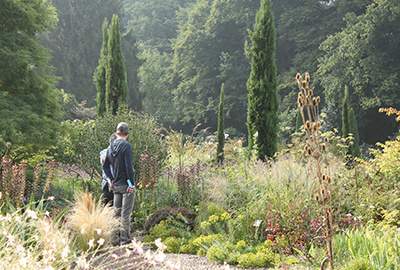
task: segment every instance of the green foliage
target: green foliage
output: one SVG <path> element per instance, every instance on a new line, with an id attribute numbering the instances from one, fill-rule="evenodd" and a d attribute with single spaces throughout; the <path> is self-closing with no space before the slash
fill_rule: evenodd
<path id="1" fill-rule="evenodd" d="M 368 226 L 347 232 L 347 235 L 341 234 L 335 236 L 335 242 L 336 244 L 338 261 L 347 266 L 347 269 L 396 269 L 400 262 L 396 251 L 400 240 L 397 231 L 397 227 L 386 225 L 383 222 L 376 225 L 368 225 Z M 355 265 L 360 268 L 349 268 Z"/>
<path id="2" fill-rule="evenodd" d="M 260 244 L 255 247 L 253 252 L 249 252 L 242 255 L 238 258 L 238 265 L 243 268 L 252 267 L 260 267 L 274 265 L 279 259 L 279 255 L 274 254 L 271 249 L 268 241 L 265 242 Z"/>
<path id="3" fill-rule="evenodd" d="M 166 252 L 169 253 L 179 253 L 180 251 L 180 245 L 179 240 L 175 237 L 167 237 L 163 242 L 167 247 Z"/>
<path id="4" fill-rule="evenodd" d="M 389 180 L 389 183 L 395 183 L 397 184 L 400 180 L 400 169 L 397 163 L 400 157 L 400 137 L 398 137 L 392 141 L 387 141 L 384 143 L 377 143 L 376 145 L 382 149 L 370 149 L 371 152 L 375 157 L 372 163 L 367 162 L 363 162 L 364 166 L 370 174 L 378 174 L 379 176 L 383 176 Z"/>
<path id="5" fill-rule="evenodd" d="M 111 1 L 107 0 L 101 0 L 93 2 L 89 1 L 80 1 L 70 2 L 62 0 L 52 0 L 52 3 L 56 9 L 59 21 L 57 27 L 54 31 L 43 37 L 42 44 L 51 50 L 51 57 L 50 64 L 55 67 L 54 73 L 61 78 L 58 84 L 59 88 L 63 89 L 68 93 L 74 95 L 79 103 L 86 100 L 87 104 L 91 107 L 96 105 L 96 88 L 93 82 L 93 74 L 98 65 L 99 53 L 102 47 L 102 39 L 101 30 L 105 17 L 110 22 L 113 14 L 118 14 L 122 15 L 122 0 Z"/>
<path id="6" fill-rule="evenodd" d="M 300 131 L 304 124 L 303 125 L 303 121 L 300 111 L 300 109 L 297 110 L 296 119 L 296 130 L 294 131 L 298 132 Z"/>
<path id="7" fill-rule="evenodd" d="M 348 88 L 349 87 L 345 86 L 345 96 L 343 101 L 342 114 L 342 134 L 343 138 L 347 139 L 350 134 L 350 122 L 349 117 L 348 98 Z M 346 163 L 347 162 L 351 161 L 353 156 L 353 149 L 352 142 L 351 142 L 346 141 L 350 144 L 347 145 L 347 151 L 345 159 Z"/>
<path id="8" fill-rule="evenodd" d="M 221 163 L 224 159 L 224 142 L 225 138 L 224 125 L 224 84 L 222 84 L 221 89 L 220 97 L 220 101 L 218 115 L 218 122 L 217 141 L 218 141 L 217 148 L 217 160 Z"/>
<path id="9" fill-rule="evenodd" d="M 357 119 L 362 119 L 360 129 L 361 140 L 371 143 L 384 140 L 398 128 L 394 126 L 388 127 L 384 121 L 380 121 L 376 108 L 381 107 L 397 106 L 400 102 L 399 97 L 392 91 L 399 87 L 400 82 L 398 74 L 399 64 L 395 59 L 399 56 L 398 47 L 400 43 L 400 31 L 396 26 L 400 21 L 399 1 L 374 0 L 367 7 L 364 14 L 349 13 L 345 16 L 346 26 L 342 31 L 328 37 L 320 46 L 325 55 L 319 59 L 318 71 L 327 101 L 333 102 L 344 99 L 342 90 L 346 84 L 349 88 L 349 93 L 353 98 L 354 103 L 352 105 L 355 111 Z M 368 136 L 364 135 L 368 131 Z"/>
<path id="10" fill-rule="evenodd" d="M 356 157 L 361 157 L 360 143 L 357 120 L 356 120 L 353 108 L 350 108 L 349 113 L 349 119 L 350 129 L 350 133 L 352 133 L 354 138 L 353 149 L 353 156 Z"/>
<path id="11" fill-rule="evenodd" d="M 58 95 L 55 89 L 56 79 L 50 66 L 48 66 L 49 51 L 39 44 L 40 35 L 48 32 L 53 29 L 57 20 L 55 8 L 47 0 L 36 0 L 27 2 L 14 0 L 4 0 L 0 12 L 0 41 L 0 137 L 6 142 L 11 142 L 15 145 L 28 147 L 31 154 L 49 147 L 54 141 L 58 125 L 56 121 L 61 111 L 57 102 Z"/>
<path id="12" fill-rule="evenodd" d="M 126 104 L 127 100 L 127 84 L 125 67 L 123 54 L 121 48 L 121 39 L 119 21 L 118 15 L 114 14 L 112 20 L 109 32 L 108 47 L 108 53 L 106 69 L 106 97 L 105 97 L 107 112 L 110 112 L 114 115 L 116 115 L 118 108 L 122 105 Z"/>
<path id="13" fill-rule="evenodd" d="M 106 75 L 107 65 L 108 49 L 109 31 L 107 17 L 103 23 L 103 29 L 102 27 L 103 37 L 103 42 L 100 55 L 99 64 L 94 74 L 94 83 L 96 84 L 97 94 L 97 105 L 96 109 L 97 115 L 102 115 L 106 110 L 106 102 L 105 98 L 106 94 Z"/>
<path id="14" fill-rule="evenodd" d="M 139 174 L 139 165 L 140 157 L 144 152 L 147 149 L 149 155 L 157 157 L 161 165 L 166 157 L 166 146 L 161 139 L 160 127 L 155 118 L 149 115 L 127 110 L 126 107 L 118 111 L 116 116 L 108 112 L 103 116 L 98 117 L 94 120 L 83 122 L 78 120 L 62 122 L 62 132 L 60 135 L 57 150 L 57 159 L 62 160 L 69 164 L 75 164 L 79 166 L 91 176 L 94 176 L 96 172 L 101 176 L 101 167 L 99 163 L 98 153 L 102 150 L 108 147 L 110 135 L 115 132 L 119 122 L 127 122 L 130 128 L 130 134 L 127 140 L 132 144 L 133 165 L 138 176 Z"/>
<path id="15" fill-rule="evenodd" d="M 175 124 L 184 125 L 185 133 L 198 123 L 206 123 L 214 132 L 217 128 L 217 119 L 215 115 L 219 100 L 220 87 L 223 82 L 227 82 L 226 86 L 230 91 L 225 93 L 227 102 L 225 123 L 226 127 L 233 127 L 242 132 L 246 131 L 244 124 L 245 118 L 246 102 L 244 98 L 246 94 L 245 81 L 245 75 L 248 71 L 248 64 L 243 51 L 243 45 L 246 38 L 246 30 L 254 20 L 255 7 L 259 4 L 254 1 L 226 1 L 220 0 L 214 1 L 202 0 L 179 10 L 177 14 L 178 27 L 177 38 L 172 40 L 173 57 L 171 65 L 172 69 L 174 108 L 173 115 Z"/>
<path id="16" fill-rule="evenodd" d="M 252 43 L 252 47 L 248 54 L 251 59 L 251 71 L 250 76 L 247 82 L 248 96 L 248 112 L 247 119 L 249 146 L 250 151 L 256 145 L 257 154 L 258 158 L 264 161 L 273 157 L 277 151 L 277 143 L 278 121 L 277 113 L 278 109 L 277 84 L 275 60 L 275 34 L 274 19 L 270 0 L 262 0 L 260 9 L 257 13 L 253 32 L 249 32 Z"/>

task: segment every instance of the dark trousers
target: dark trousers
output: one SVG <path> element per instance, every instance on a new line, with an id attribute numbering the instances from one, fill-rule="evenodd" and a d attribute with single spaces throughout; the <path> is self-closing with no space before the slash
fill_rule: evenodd
<path id="1" fill-rule="evenodd" d="M 109 190 L 109 187 L 108 182 L 104 187 L 102 191 L 103 191 L 103 200 L 105 205 L 109 204 L 111 207 L 113 204 L 113 196 L 114 196 L 112 191 Z"/>

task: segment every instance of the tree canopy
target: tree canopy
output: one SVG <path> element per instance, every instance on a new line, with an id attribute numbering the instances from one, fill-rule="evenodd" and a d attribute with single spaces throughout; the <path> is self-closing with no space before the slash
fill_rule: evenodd
<path id="1" fill-rule="evenodd" d="M 57 18 L 55 8 L 46 0 L 19 1 L 13 0 L 2 0 L 0 12 L 0 136 L 0 142 L 10 141 L 15 144 L 28 146 L 32 151 L 49 146 L 53 139 L 57 130 L 58 124 L 55 120 L 60 113 L 60 109 L 57 102 L 58 94 L 54 86 L 57 80 L 52 73 L 52 69 L 48 65 L 49 51 L 39 44 L 39 34 L 47 32 L 54 28 Z"/>

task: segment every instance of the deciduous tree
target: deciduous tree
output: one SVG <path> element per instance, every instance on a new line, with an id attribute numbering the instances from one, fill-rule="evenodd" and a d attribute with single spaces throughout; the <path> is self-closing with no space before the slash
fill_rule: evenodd
<path id="1" fill-rule="evenodd" d="M 46 0 L 19 1 L 15 0 L 2 0 L 0 11 L 0 141 L 9 141 L 18 146 L 25 145 L 24 153 L 48 147 L 55 137 L 58 125 L 55 119 L 59 116 L 58 94 L 55 88 L 56 79 L 48 65 L 49 51 L 39 44 L 39 34 L 48 32 L 52 30 L 57 20 L 57 15 L 54 7 Z"/>

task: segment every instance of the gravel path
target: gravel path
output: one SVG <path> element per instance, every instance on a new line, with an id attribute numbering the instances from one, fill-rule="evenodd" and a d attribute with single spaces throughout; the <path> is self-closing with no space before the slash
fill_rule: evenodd
<path id="1" fill-rule="evenodd" d="M 214 261 L 209 261 L 206 256 L 202 256 L 187 254 L 167 254 L 163 264 L 158 264 L 155 269 L 159 270 L 162 269 L 172 269 L 165 263 L 169 261 L 175 265 L 178 261 L 180 264 L 180 269 L 185 270 L 207 270 L 224 269 L 222 263 Z M 229 268 L 231 270 L 235 270 L 239 269 L 244 270 L 241 268 L 230 265 Z M 258 269 L 260 270 L 265 269 L 269 269 L 267 268 L 246 268 L 249 269 Z"/>

